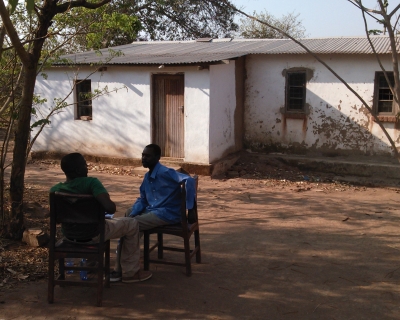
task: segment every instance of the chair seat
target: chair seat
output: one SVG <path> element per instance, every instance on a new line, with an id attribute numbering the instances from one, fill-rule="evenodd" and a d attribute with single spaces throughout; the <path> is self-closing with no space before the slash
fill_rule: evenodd
<path id="1" fill-rule="evenodd" d="M 153 228 L 145 231 L 149 233 L 149 234 L 160 233 L 179 235 L 183 235 L 182 223 L 178 223 L 176 224 L 168 225 L 156 227 Z M 191 233 L 195 230 L 197 229 L 198 223 L 196 222 L 197 223 L 187 224 L 187 225 L 189 233 Z"/>
<path id="2" fill-rule="evenodd" d="M 150 232 L 154 233 L 154 231 L 158 229 L 161 230 L 171 230 L 182 229 L 181 223 L 177 223 L 175 224 L 167 225 L 156 227 L 153 228 L 149 230 Z"/>
<path id="3" fill-rule="evenodd" d="M 69 242 L 62 239 L 61 239 L 56 243 L 55 247 L 55 251 L 60 252 L 70 252 L 89 253 L 94 254 L 92 253 L 99 254 L 97 253 L 100 248 L 99 244 L 97 243 L 89 243 Z"/>

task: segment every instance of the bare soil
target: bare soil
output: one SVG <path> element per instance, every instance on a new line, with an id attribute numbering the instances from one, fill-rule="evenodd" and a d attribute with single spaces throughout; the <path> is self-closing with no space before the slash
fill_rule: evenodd
<path id="1" fill-rule="evenodd" d="M 95 307 L 95 288 L 56 287 L 54 304 L 47 304 L 47 248 L 35 248 L 2 239 L 0 243 L 0 319 L 268 319 L 400 319 L 400 245 L 398 236 L 400 224 L 400 190 L 396 188 L 366 186 L 339 182 L 333 176 L 317 173 L 303 172 L 273 161 L 255 162 L 250 155 L 242 157 L 229 175 L 213 179 L 202 175 L 199 179 L 199 206 L 202 259 L 202 264 L 193 263 L 193 275 L 187 278 L 182 267 L 151 264 L 153 279 L 139 284 L 114 284 L 104 292 L 103 308 Z M 48 228 L 47 199 L 49 187 L 65 179 L 57 161 L 30 162 L 26 175 L 27 227 Z M 142 176 L 134 174 L 131 167 L 119 167 L 96 163 L 90 166 L 90 175 L 98 177 L 108 189 L 118 208 L 117 216 L 122 216 L 124 211 L 136 199 Z M 166 253 L 178 260 L 183 260 L 182 255 Z"/>

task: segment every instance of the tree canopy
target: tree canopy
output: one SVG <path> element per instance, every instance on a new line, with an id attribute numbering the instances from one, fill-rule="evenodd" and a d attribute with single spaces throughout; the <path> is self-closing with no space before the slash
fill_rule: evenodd
<path id="1" fill-rule="evenodd" d="M 265 10 L 262 12 L 254 12 L 253 16 L 259 20 L 265 22 L 270 25 L 272 25 L 294 38 L 302 38 L 306 37 L 306 32 L 305 28 L 302 24 L 302 22 L 299 18 L 299 14 L 289 13 L 285 15 L 278 19 Z M 275 39 L 284 38 L 288 38 L 277 30 L 257 21 L 253 19 L 247 18 L 241 18 L 239 25 L 239 36 L 243 38 L 253 39 L 254 38 L 277 38 Z"/>
<path id="2" fill-rule="evenodd" d="M 108 4 L 97 10 L 90 10 L 83 8 L 78 8 L 71 10 L 65 14 L 56 16 L 51 29 L 61 40 L 74 34 L 74 42 L 69 46 L 64 48 L 64 52 L 84 51 L 90 49 L 98 49 L 130 43 L 138 39 L 143 40 L 185 40 L 205 37 L 222 38 L 238 29 L 233 20 L 235 12 L 228 6 L 222 2 L 209 0 L 202 1 L 194 0 L 141 0 L 137 1 L 123 0 L 113 0 Z"/>
<path id="3" fill-rule="evenodd" d="M 20 240 L 24 228 L 23 205 L 24 179 L 31 127 L 31 117 L 35 110 L 33 107 L 36 99 L 34 91 L 37 75 L 46 60 L 57 54 L 130 43 L 139 36 L 144 40 L 171 40 L 192 39 L 202 37 L 223 37 L 237 27 L 233 21 L 234 13 L 229 1 L 199 0 L 46 0 L 40 1 L 34 0 L 0 0 L 0 37 L 1 43 L 0 58 L 10 54 L 9 67 L 14 68 L 12 82 L 10 77 L 4 77 L 3 85 L 13 89 L 0 92 L 0 102 L 7 104 L 12 96 L 13 116 L 16 121 L 12 166 L 10 181 L 10 213 L 3 231 L 4 236 Z M 20 90 L 16 96 L 7 93 L 15 91 L 14 78 Z M 8 67 L 5 62 L 1 66 L 6 72 Z M 25 6 L 17 6 L 23 2 Z"/>

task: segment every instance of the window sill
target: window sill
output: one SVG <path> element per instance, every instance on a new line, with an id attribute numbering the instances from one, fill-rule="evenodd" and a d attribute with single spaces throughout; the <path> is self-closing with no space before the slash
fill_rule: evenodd
<path id="1" fill-rule="evenodd" d="M 309 107 L 307 103 L 305 106 L 305 110 L 291 111 L 286 110 L 286 108 L 285 107 L 281 107 L 280 110 L 281 114 L 287 119 L 303 119 L 303 120 L 307 119 L 309 112 Z"/>
<path id="2" fill-rule="evenodd" d="M 395 123 L 399 121 L 397 119 L 396 116 L 392 115 L 388 116 L 379 115 L 376 117 L 380 120 L 379 121 L 384 122 Z M 374 121 L 375 121 L 375 118 L 371 116 L 371 120 Z"/>
<path id="3" fill-rule="evenodd" d="M 305 119 L 307 118 L 307 114 L 303 113 L 296 113 L 290 112 L 286 112 L 282 114 L 284 115 L 286 119 Z"/>
<path id="4" fill-rule="evenodd" d="M 88 121 L 93 119 L 92 118 L 91 116 L 82 116 L 81 115 L 80 120 L 84 121 Z"/>

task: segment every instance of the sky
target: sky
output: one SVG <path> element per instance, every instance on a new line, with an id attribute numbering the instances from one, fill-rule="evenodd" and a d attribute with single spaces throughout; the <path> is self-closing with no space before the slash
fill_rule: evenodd
<path id="1" fill-rule="evenodd" d="M 365 36 L 365 29 L 362 15 L 359 9 L 346 0 L 231 0 L 233 4 L 246 13 L 251 14 L 255 11 L 267 11 L 275 17 L 279 18 L 289 13 L 300 14 L 299 18 L 306 30 L 306 34 L 308 38 L 332 37 L 345 36 Z M 376 8 L 377 0 L 363 0 L 364 6 L 371 8 Z M 382 29 L 381 25 L 374 23 L 372 19 L 368 19 L 369 29 Z M 389 0 L 389 10 L 399 4 L 399 0 Z"/>

